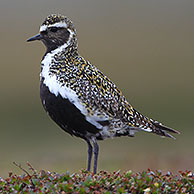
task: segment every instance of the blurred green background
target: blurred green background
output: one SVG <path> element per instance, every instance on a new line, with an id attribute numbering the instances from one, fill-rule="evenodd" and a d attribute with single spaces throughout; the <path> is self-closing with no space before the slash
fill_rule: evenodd
<path id="1" fill-rule="evenodd" d="M 78 34 L 80 54 L 94 64 L 114 81 L 122 91 L 131 104 L 143 114 L 159 121 L 181 132 L 176 141 L 169 139 L 164 139 L 152 134 L 138 133 L 135 138 L 119 138 L 100 142 L 99 169 L 112 170 L 127 170 L 140 171 L 147 168 L 176 171 L 187 169 L 194 170 L 194 129 L 193 125 L 194 113 L 194 0 L 185 1 L 179 0 L 149 0 L 145 1 L 129 0 L 120 1 L 114 0 L 56 0 L 0 0 L 0 25 L 1 58 L 0 85 L 1 90 L 0 111 L 0 176 L 7 176 L 9 171 L 21 173 L 11 162 L 15 161 L 25 166 L 27 160 L 37 169 L 44 169 L 61 173 L 67 171 L 76 172 L 85 167 L 87 154 L 85 142 L 80 139 L 72 137 L 61 130 L 48 118 L 41 105 L 39 97 L 39 83 L 40 61 L 45 51 L 44 47 L 40 42 L 26 43 L 26 39 L 37 33 L 44 18 L 51 13 L 60 13 L 66 15 L 73 20 Z"/>

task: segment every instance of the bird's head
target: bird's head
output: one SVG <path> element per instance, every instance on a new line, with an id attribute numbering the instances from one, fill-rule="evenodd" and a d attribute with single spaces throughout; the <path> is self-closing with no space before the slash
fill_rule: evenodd
<path id="1" fill-rule="evenodd" d="M 40 33 L 32 37 L 27 40 L 28 42 L 36 40 L 40 40 L 43 42 L 47 49 L 47 52 L 49 52 L 58 48 L 61 46 L 64 46 L 65 48 L 69 46 L 77 47 L 76 31 L 71 20 L 66 17 L 62 15 L 57 14 L 48 15 L 40 27 Z"/>

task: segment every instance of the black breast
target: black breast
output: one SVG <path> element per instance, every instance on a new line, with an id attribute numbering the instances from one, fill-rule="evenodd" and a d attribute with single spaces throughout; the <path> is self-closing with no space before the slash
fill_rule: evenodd
<path id="1" fill-rule="evenodd" d="M 85 138 L 87 132 L 94 134 L 98 133 L 100 131 L 96 127 L 87 121 L 86 121 L 85 117 L 76 106 L 71 103 L 68 99 L 64 99 L 61 95 L 56 96 L 49 91 L 48 87 L 44 84 L 42 79 L 41 78 L 40 91 L 40 95 L 43 106 L 46 111 L 53 120 L 64 130 L 72 135 L 79 136 L 77 137 Z"/>

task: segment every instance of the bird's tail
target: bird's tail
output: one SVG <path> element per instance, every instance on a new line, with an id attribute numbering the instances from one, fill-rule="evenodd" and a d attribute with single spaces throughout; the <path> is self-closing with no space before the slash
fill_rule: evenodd
<path id="1" fill-rule="evenodd" d="M 152 124 L 152 132 L 158 135 L 165 137 L 167 137 L 175 139 L 175 137 L 170 134 L 169 135 L 169 131 L 171 133 L 180 134 L 180 132 L 176 130 L 170 128 L 166 126 L 159 122 L 152 120 L 151 118 L 150 121 Z"/>
<path id="2" fill-rule="evenodd" d="M 163 137 L 167 137 L 175 139 L 170 133 L 180 134 L 180 132 L 170 128 L 157 121 L 150 119 L 149 118 L 144 116 L 133 108 L 133 116 L 134 120 L 133 121 L 135 124 L 132 131 L 136 131 L 141 130 L 148 132 L 150 132 L 154 133 Z"/>

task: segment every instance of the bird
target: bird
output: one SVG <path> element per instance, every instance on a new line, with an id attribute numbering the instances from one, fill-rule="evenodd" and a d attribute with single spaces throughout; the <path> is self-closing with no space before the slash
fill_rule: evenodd
<path id="1" fill-rule="evenodd" d="M 40 84 L 40 96 L 43 107 L 52 120 L 61 128 L 70 135 L 78 137 L 86 141 L 88 154 L 86 171 L 91 171 L 91 162 L 93 156 L 93 173 L 97 174 L 97 164 L 99 151 L 98 140 L 123 136 L 134 137 L 134 132 L 143 131 L 156 134 L 163 137 L 175 138 L 169 133 L 179 134 L 179 131 L 173 129 L 166 126 L 159 122 L 144 116 L 131 105 L 128 102 L 122 93 L 114 83 L 101 71 L 95 66 L 81 56 L 78 51 L 77 33 L 72 21 L 66 16 L 59 14 L 52 14 L 47 16 L 41 25 L 40 30 L 38 34 L 28 39 L 27 42 L 38 40 L 42 42 L 46 47 L 46 51 L 41 61 Z"/>

